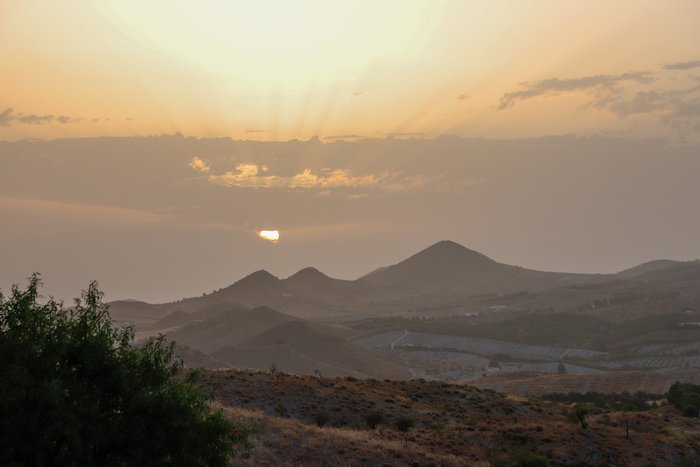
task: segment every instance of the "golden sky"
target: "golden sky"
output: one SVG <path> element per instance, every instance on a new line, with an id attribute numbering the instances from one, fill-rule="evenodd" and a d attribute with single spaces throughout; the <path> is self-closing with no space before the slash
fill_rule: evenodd
<path id="1" fill-rule="evenodd" d="M 60 0 L 0 1 L 0 139 L 175 133 L 266 140 L 357 135 L 370 138 L 401 134 L 429 137 L 441 134 L 503 138 L 569 133 L 605 133 L 694 139 L 697 135 L 700 64 L 700 1 L 682 1 L 462 1 L 424 0 L 290 1 Z"/>

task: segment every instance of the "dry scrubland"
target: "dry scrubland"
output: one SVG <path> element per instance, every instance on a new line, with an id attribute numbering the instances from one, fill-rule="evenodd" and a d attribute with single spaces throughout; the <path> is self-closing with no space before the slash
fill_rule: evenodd
<path id="1" fill-rule="evenodd" d="M 670 370 L 644 371 L 621 371 L 596 374 L 567 374 L 563 375 L 530 373 L 525 372 L 517 373 L 501 373 L 488 376 L 470 383 L 477 387 L 523 396 L 535 396 L 554 392 L 563 393 L 574 392 L 583 393 L 590 392 L 613 393 L 642 391 L 658 394 L 664 394 L 674 382 L 679 381 L 696 384 L 700 384 L 700 372 L 696 369 L 674 369 Z"/>
<path id="2" fill-rule="evenodd" d="M 469 386 L 417 380 L 407 381 L 391 381 L 320 378 L 250 370 L 222 370 L 205 372 L 202 382 L 212 390 L 217 403 L 250 434 L 250 449 L 239 449 L 233 464 L 249 465 L 546 465 L 677 465 L 697 465 L 700 454 L 700 422 L 696 419 L 683 418 L 669 405 L 641 413 L 605 412 L 597 409 L 588 418 L 588 427 L 584 429 L 569 419 L 571 408 L 562 404 L 527 400 Z M 409 418 L 415 423 L 406 436 L 395 427 L 398 418 Z M 380 413 L 384 420 L 374 428 L 369 428 L 365 417 L 372 413 Z"/>

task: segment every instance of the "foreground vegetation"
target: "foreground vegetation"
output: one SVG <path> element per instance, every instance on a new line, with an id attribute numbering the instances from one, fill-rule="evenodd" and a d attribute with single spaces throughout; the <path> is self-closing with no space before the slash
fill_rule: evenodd
<path id="1" fill-rule="evenodd" d="M 173 348 L 161 337 L 136 347 L 132 329 L 114 330 L 96 282 L 68 309 L 52 299 L 43 304 L 39 302 L 39 278 L 35 274 L 24 291 L 15 286 L 8 297 L 0 296 L 0 458 L 0 465 L 91 465 L 110 466 L 139 465 L 228 465 L 236 441 L 241 440 L 230 421 L 219 411 L 212 413 L 207 396 L 195 385 L 194 377 L 180 378 L 181 364 L 172 359 Z"/>

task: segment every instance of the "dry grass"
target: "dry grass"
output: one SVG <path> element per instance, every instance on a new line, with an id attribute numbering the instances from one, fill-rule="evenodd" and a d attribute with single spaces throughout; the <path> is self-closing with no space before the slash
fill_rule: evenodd
<path id="1" fill-rule="evenodd" d="M 463 465 L 464 459 L 453 455 L 427 452 L 419 446 L 394 439 L 389 439 L 379 431 L 372 431 L 341 428 L 321 428 L 296 421 L 273 416 L 262 412 L 227 407 L 223 409 L 228 416 L 253 430 L 250 436 L 252 446 L 248 449 L 240 449 L 232 461 L 234 465 L 401 465 L 417 463 L 421 465 Z"/>
<path id="2" fill-rule="evenodd" d="M 239 451 L 233 463 L 245 465 L 518 465 L 520 456 L 531 454 L 545 457 L 554 465 L 691 465 L 700 453 L 700 429 L 697 420 L 682 419 L 672 407 L 631 414 L 598 412 L 590 417 L 588 428 L 584 430 L 567 419 L 569 407 L 554 403 L 529 401 L 467 386 L 425 381 L 389 381 L 317 378 L 257 371 L 224 370 L 207 373 L 204 381 L 212 387 L 216 398 L 230 416 L 251 429 L 252 449 Z M 372 410 L 384 414 L 385 424 L 373 429 L 366 428 L 365 415 Z M 406 438 L 394 426 L 398 417 L 409 417 L 416 422 Z M 328 415 L 328 424 L 321 428 L 316 426 L 315 417 L 320 411 Z M 630 428 L 629 440 L 626 435 L 627 424 Z"/>

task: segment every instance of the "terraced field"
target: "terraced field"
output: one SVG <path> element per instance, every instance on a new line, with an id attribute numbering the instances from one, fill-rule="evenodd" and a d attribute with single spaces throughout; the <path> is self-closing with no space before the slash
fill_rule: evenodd
<path id="1" fill-rule="evenodd" d="M 359 339 L 356 342 L 362 345 L 377 349 L 440 349 L 467 353 L 489 357 L 505 357 L 513 359 L 531 361 L 547 361 L 580 360 L 604 357 L 607 353 L 584 349 L 530 345 L 482 338 L 455 336 L 407 331 L 390 331 L 384 333 Z"/>
<path id="2" fill-rule="evenodd" d="M 654 344 L 641 346 L 635 349 L 635 353 L 642 354 L 667 355 L 680 355 L 692 353 L 700 353 L 700 342 L 694 342 L 696 343 L 684 344 L 669 343 L 659 344 Z"/>
<path id="3" fill-rule="evenodd" d="M 603 360 L 595 362 L 595 366 L 601 368 L 611 370 L 636 369 L 640 370 L 645 369 L 684 368 L 689 368 L 691 367 L 700 368 L 700 357 L 696 356 L 692 357 L 656 356 L 647 356 L 649 357 L 629 358 L 614 360 Z"/>

